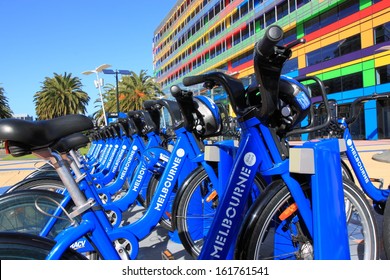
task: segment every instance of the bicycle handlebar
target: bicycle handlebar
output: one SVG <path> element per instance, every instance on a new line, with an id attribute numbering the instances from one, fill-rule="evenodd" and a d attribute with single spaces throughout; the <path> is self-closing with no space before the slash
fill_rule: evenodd
<path id="1" fill-rule="evenodd" d="M 233 109 L 237 115 L 241 115 L 247 110 L 247 105 L 245 99 L 245 94 L 246 92 L 241 80 L 232 77 L 228 75 L 221 72 L 212 72 L 210 73 L 194 76 L 185 77 L 183 80 L 183 85 L 189 86 L 201 83 L 209 83 L 211 87 L 211 85 L 216 85 L 216 82 L 223 86 L 227 93 L 229 97 Z"/>
<path id="2" fill-rule="evenodd" d="M 351 107 L 351 117 L 345 120 L 347 124 L 350 124 L 354 122 L 357 118 L 360 112 L 361 108 L 361 104 L 368 101 L 375 100 L 387 99 L 390 98 L 390 94 L 376 94 L 375 92 L 375 94 L 367 96 L 363 96 L 356 99 L 352 102 Z"/>
<path id="3" fill-rule="evenodd" d="M 271 56 L 274 52 L 274 48 L 279 41 L 283 38 L 283 33 L 284 35 L 282 28 L 276 25 L 273 25 L 268 28 L 263 38 L 259 41 L 257 43 L 255 46 L 255 52 L 257 52 L 261 55 L 267 57 Z"/>

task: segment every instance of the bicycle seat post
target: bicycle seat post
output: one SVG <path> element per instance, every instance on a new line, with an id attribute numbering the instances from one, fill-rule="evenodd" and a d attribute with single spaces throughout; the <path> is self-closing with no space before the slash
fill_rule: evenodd
<path id="1" fill-rule="evenodd" d="M 70 216 L 76 216 L 81 213 L 93 206 L 94 202 L 93 200 L 87 200 L 83 193 L 79 188 L 79 187 L 71 173 L 69 167 L 62 158 L 60 154 L 53 152 L 49 148 L 45 149 L 34 151 L 34 154 L 38 155 L 39 157 L 49 159 L 50 162 L 54 167 L 59 176 L 70 195 L 76 206 Z"/>

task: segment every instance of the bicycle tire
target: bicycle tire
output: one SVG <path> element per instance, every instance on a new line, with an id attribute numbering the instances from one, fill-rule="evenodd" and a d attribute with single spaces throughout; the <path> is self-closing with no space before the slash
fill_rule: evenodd
<path id="1" fill-rule="evenodd" d="M 390 195 L 387 200 L 386 205 L 383 216 L 383 229 L 382 227 L 383 233 L 382 231 L 383 239 L 384 252 L 385 254 L 387 259 L 390 259 Z"/>
<path id="2" fill-rule="evenodd" d="M 246 219 L 241 229 L 234 258 L 241 259 L 313 259 L 313 243 L 307 232 L 305 225 L 301 223 L 299 216 L 299 209 L 281 223 L 278 217 L 286 208 L 292 205 L 294 201 L 286 185 L 281 181 L 272 184 L 259 199 Z M 362 191 L 354 184 L 348 180 L 343 180 L 344 193 L 346 201 L 347 222 L 351 257 L 351 259 L 377 259 L 379 254 L 378 233 L 376 222 L 373 210 Z M 283 251 L 279 248 L 273 247 L 283 238 L 283 244 L 288 247 L 292 251 Z M 310 198 L 310 189 L 308 184 L 303 185 L 306 196 Z M 352 236 L 353 233 L 360 234 L 357 236 Z M 358 226 L 363 227 L 359 230 L 356 230 Z M 283 232 L 279 229 L 283 228 Z"/>
<path id="3" fill-rule="evenodd" d="M 39 235 L 42 230 L 50 218 L 51 217 L 41 213 L 36 206 L 36 201 L 42 210 L 49 214 L 54 212 L 58 208 L 58 204 L 63 200 L 64 196 L 58 193 L 46 190 L 21 190 L 2 195 L 0 198 L 0 231 L 5 232 L 21 232 Z M 46 237 L 53 239 L 61 231 L 72 223 L 67 218 L 63 211 L 60 217 L 64 219 L 58 219 Z M 66 210 L 70 212 L 74 205 L 73 201 L 70 201 L 66 206 Z"/>
<path id="4" fill-rule="evenodd" d="M 45 177 L 47 178 L 38 177 L 40 178 L 35 178 L 25 179 L 22 181 L 9 188 L 5 193 L 8 193 L 16 191 L 32 189 L 43 190 L 57 191 L 62 192 L 65 188 L 65 187 L 62 181 L 58 178 L 59 179 L 50 178 Z"/>
<path id="5" fill-rule="evenodd" d="M 344 160 L 341 160 L 342 176 L 347 179 L 354 183 L 355 183 L 355 179 L 351 170 L 347 164 L 346 164 Z"/>
<path id="6" fill-rule="evenodd" d="M 8 233 L 0 232 L 0 260 L 44 260 L 49 253 L 52 249 L 55 244 L 56 243 L 52 240 L 34 235 L 23 233 Z M 86 260 L 85 256 L 82 255 L 69 248 L 64 253 L 61 257 L 61 260 Z"/>
<path id="7" fill-rule="evenodd" d="M 175 226 L 178 232 L 179 238 L 185 249 L 192 257 L 197 258 L 199 255 L 209 228 L 210 227 L 217 208 L 219 203 L 219 194 L 216 194 L 205 169 L 202 167 L 194 171 L 194 173 L 191 179 L 185 183 L 186 187 L 180 195 L 177 204 L 177 211 L 175 215 Z M 266 188 L 266 182 L 262 179 L 260 175 L 256 175 L 255 179 L 256 191 L 249 200 L 250 205 L 258 195 Z M 212 200 L 207 201 L 207 197 Z"/>

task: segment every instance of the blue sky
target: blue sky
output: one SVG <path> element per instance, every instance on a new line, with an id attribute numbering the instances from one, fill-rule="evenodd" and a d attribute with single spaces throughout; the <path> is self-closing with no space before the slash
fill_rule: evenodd
<path id="1" fill-rule="evenodd" d="M 94 75 L 87 76 L 80 74 L 84 71 L 94 69 L 103 64 L 111 64 L 113 69 L 122 69 L 131 70 L 137 73 L 142 69 L 147 70 L 149 75 L 153 75 L 152 54 L 152 42 L 154 31 L 178 0 L 147 0 L 143 1 L 127 0 L 0 0 L 0 86 L 4 88 L 10 106 L 15 114 L 27 114 L 35 116 L 35 107 L 33 101 L 33 95 L 40 89 L 45 77 L 54 77 L 53 73 L 62 74 L 66 72 L 81 78 L 85 90 L 91 98 L 88 108 L 88 114 L 94 113 L 94 102 L 98 97 L 98 90 L 93 86 Z M 105 79 L 105 83 L 115 84 L 115 75 L 100 75 Z"/>

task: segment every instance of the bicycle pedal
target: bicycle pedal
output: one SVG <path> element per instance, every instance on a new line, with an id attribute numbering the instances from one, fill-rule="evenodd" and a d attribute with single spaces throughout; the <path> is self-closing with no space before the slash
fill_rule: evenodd
<path id="1" fill-rule="evenodd" d="M 172 253 L 167 249 L 165 250 L 161 253 L 162 257 L 162 260 L 174 260 L 174 257 Z"/>

